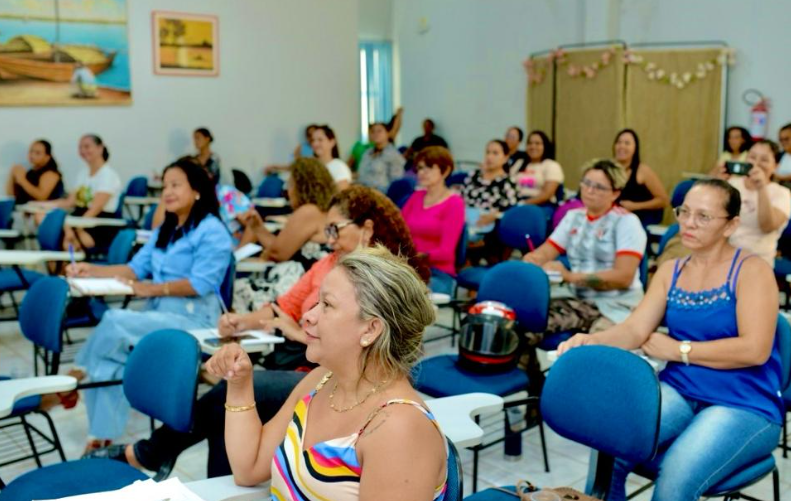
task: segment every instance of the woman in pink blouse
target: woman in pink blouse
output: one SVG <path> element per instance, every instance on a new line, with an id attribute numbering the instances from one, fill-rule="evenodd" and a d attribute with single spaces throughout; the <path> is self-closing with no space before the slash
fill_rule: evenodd
<path id="1" fill-rule="evenodd" d="M 413 193 L 402 209 L 404 219 L 412 235 L 417 252 L 427 255 L 431 269 L 431 276 L 429 287 L 433 292 L 451 295 L 454 289 L 456 272 L 455 263 L 456 249 L 464 225 L 465 207 L 462 197 L 449 189 L 446 185 L 446 180 L 453 170 L 454 160 L 447 148 L 436 146 L 422 149 L 415 159 L 418 181 L 421 188 Z"/>

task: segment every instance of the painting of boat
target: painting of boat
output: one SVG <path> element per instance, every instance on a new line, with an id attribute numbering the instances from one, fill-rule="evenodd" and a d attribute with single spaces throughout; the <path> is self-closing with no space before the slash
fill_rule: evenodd
<path id="1" fill-rule="evenodd" d="M 18 1 L 0 0 L 0 106 L 70 106 L 127 105 L 131 103 L 131 84 L 129 64 L 129 45 L 127 23 L 127 0 L 30 0 Z"/>
<path id="2" fill-rule="evenodd" d="M 115 52 L 105 53 L 96 47 L 65 45 L 53 48 L 46 40 L 30 35 L 24 35 L 13 38 L 7 43 L 0 47 L 0 78 L 11 79 L 28 78 L 56 82 L 70 82 L 74 71 L 80 63 L 86 67 L 95 75 L 99 75 L 111 66 L 115 58 Z"/>

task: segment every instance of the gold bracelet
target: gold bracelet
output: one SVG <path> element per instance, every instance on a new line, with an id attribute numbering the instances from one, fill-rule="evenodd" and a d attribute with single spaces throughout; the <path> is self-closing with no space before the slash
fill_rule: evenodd
<path id="1" fill-rule="evenodd" d="M 256 408 L 256 404 L 254 403 L 249 405 L 241 406 L 234 406 L 230 405 L 227 403 L 224 404 L 226 411 L 231 412 L 242 412 L 254 409 Z"/>
<path id="2" fill-rule="evenodd" d="M 170 283 L 166 282 L 162 285 L 164 285 L 164 294 L 165 296 L 169 296 L 170 295 L 169 284 Z"/>

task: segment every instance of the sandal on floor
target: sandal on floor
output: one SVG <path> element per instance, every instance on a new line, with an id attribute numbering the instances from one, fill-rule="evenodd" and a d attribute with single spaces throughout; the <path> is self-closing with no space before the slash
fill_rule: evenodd
<path id="1" fill-rule="evenodd" d="M 112 440 L 91 439 L 88 442 L 83 452 L 83 456 L 88 454 L 99 449 L 106 448 L 112 445 Z"/>
<path id="2" fill-rule="evenodd" d="M 127 444 L 114 444 L 106 447 L 95 449 L 82 455 L 82 459 L 109 459 L 129 464 L 128 463 L 125 452 Z"/>

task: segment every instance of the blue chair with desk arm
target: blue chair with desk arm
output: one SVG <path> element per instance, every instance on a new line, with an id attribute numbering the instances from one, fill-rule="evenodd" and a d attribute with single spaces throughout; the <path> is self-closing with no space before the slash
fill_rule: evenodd
<path id="1" fill-rule="evenodd" d="M 416 183 L 416 179 L 412 177 L 402 177 L 392 181 L 387 189 L 386 196 L 401 209 L 415 190 Z"/>
<path id="2" fill-rule="evenodd" d="M 508 402 L 506 408 L 528 405 L 528 411 L 536 410 L 540 381 L 532 380 L 532 374 L 538 371 L 531 371 L 531 377 L 523 370 L 515 367 L 504 373 L 484 374 L 470 371 L 459 367 L 457 355 L 440 355 L 425 359 L 418 364 L 413 372 L 415 387 L 421 392 L 436 398 L 475 392 L 492 393 L 503 397 L 529 390 L 529 398 Z M 529 332 L 541 332 L 546 328 L 549 299 L 549 285 L 547 275 L 537 266 L 519 261 L 508 261 L 495 266 L 485 275 L 478 293 L 478 301 L 490 300 L 505 303 L 515 311 L 520 328 Z M 472 448 L 473 452 L 473 493 L 477 490 L 478 457 L 481 450 L 504 441 L 518 450 L 521 445 L 521 433 L 526 430 L 512 431 L 506 411 L 504 422 L 505 437 Z M 536 413 L 536 423 L 539 427 L 546 472 L 549 468 L 540 413 Z M 535 361 L 534 353 L 530 358 Z"/>
<path id="3" fill-rule="evenodd" d="M 22 303 L 19 316 L 20 329 L 24 337 L 33 342 L 34 374 L 39 375 L 38 364 L 40 358 L 44 361 L 44 375 L 54 375 L 58 372 L 62 342 L 63 322 L 68 292 L 68 286 L 64 280 L 54 277 L 43 277 L 31 286 Z M 0 458 L 0 467 L 29 459 L 34 459 L 38 467 L 42 467 L 41 456 L 54 452 L 59 454 L 61 461 L 65 461 L 64 452 L 52 419 L 46 411 L 40 410 L 41 395 L 23 398 L 16 403 L 10 416 L 0 420 L 0 429 L 5 430 L 18 426 L 22 426 L 31 453 L 5 460 Z M 49 436 L 29 422 L 26 418 L 33 413 L 41 415 L 47 422 L 50 430 Z M 45 448 L 39 449 L 42 444 Z"/>
<path id="4" fill-rule="evenodd" d="M 148 194 L 148 179 L 144 176 L 137 176 L 130 180 L 125 190 L 122 194 L 119 201 L 119 208 L 117 212 L 117 217 L 121 218 L 125 217 L 123 211 L 125 207 L 124 199 L 128 196 L 131 197 L 146 197 Z M 142 206 L 137 217 L 131 213 L 131 208 L 128 208 L 128 215 L 131 219 L 131 221 L 139 221 L 142 215 Z"/>
<path id="5" fill-rule="evenodd" d="M 609 492 L 615 457 L 625 458 L 638 462 L 648 461 L 656 455 L 658 445 L 661 398 L 659 381 L 652 367 L 639 357 L 625 350 L 603 346 L 584 346 L 572 350 L 560 357 L 547 375 L 541 398 L 541 413 L 548 426 L 563 437 L 590 447 L 597 452 L 593 477 L 589 479 L 589 495 L 605 500 Z M 494 489 L 489 489 L 468 497 L 465 501 L 511 501 L 513 496 Z M 514 492 L 514 486 L 505 488 Z"/>
<path id="6" fill-rule="evenodd" d="M 18 267 L 11 269 L 0 270 L 0 295 L 8 292 L 15 314 L 16 319 L 19 315 L 19 309 L 14 292 L 28 289 L 34 283 L 47 275 L 42 273 Z M 38 229 L 37 239 L 41 250 L 50 251 L 62 251 L 63 227 L 67 213 L 61 209 L 55 209 L 46 214 Z"/>
<path id="7" fill-rule="evenodd" d="M 506 248 L 518 250 L 524 253 L 530 251 L 526 236 L 530 234 L 530 240 L 533 246 L 537 248 L 545 241 L 547 234 L 547 226 L 544 212 L 540 207 L 531 205 L 523 205 L 513 207 L 504 212 L 498 224 L 497 233 L 499 239 Z M 490 267 L 480 266 L 472 266 L 458 272 L 457 281 L 458 286 L 470 290 L 477 290 Z"/>
<path id="8" fill-rule="evenodd" d="M 194 337 L 184 331 L 168 329 L 154 332 L 143 338 L 135 347 L 128 360 L 123 379 L 124 393 L 134 409 L 159 420 L 179 431 L 188 432 L 192 425 L 193 411 L 197 388 L 200 354 L 200 349 Z M 49 499 L 119 489 L 136 481 L 150 478 L 130 465 L 107 459 L 84 459 L 49 466 L 26 473 L 8 484 L 0 493 L 0 501 L 17 501 L 35 499 Z M 159 471 L 153 479 L 158 480 L 166 478 L 173 464 Z"/>

